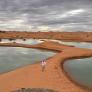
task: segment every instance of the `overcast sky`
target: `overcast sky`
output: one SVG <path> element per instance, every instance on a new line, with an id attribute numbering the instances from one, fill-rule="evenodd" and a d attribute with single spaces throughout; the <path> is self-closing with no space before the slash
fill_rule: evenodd
<path id="1" fill-rule="evenodd" d="M 44 31 L 48 30 L 59 31 L 92 31 L 92 0 L 0 0 L 0 29 L 3 30 L 9 30 L 26 31 Z"/>

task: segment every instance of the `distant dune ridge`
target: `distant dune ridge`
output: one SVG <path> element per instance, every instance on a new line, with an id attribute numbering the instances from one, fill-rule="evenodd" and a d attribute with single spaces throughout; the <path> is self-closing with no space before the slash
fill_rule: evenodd
<path id="1" fill-rule="evenodd" d="M 14 39 L 19 38 L 25 38 L 40 39 L 53 39 L 65 41 L 76 41 L 80 42 L 83 41 L 88 42 L 92 42 L 92 32 L 50 32 L 52 31 L 48 32 L 21 32 L 13 31 L 15 32 L 11 31 L 0 31 L 0 38 L 10 38 Z"/>

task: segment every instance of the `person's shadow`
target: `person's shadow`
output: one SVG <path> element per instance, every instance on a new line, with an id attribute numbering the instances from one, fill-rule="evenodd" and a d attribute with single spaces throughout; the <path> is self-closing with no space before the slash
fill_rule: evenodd
<path id="1" fill-rule="evenodd" d="M 51 89 L 39 88 L 21 88 L 21 89 L 13 91 L 11 92 L 59 92 L 57 91 L 51 90 Z"/>

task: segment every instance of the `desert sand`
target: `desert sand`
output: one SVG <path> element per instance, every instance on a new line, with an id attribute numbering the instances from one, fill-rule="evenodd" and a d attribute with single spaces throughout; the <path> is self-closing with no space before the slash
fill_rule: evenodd
<path id="1" fill-rule="evenodd" d="M 90 88 L 83 87 L 83 86 L 76 83 L 68 76 L 65 72 L 63 68 L 63 63 L 66 62 L 68 61 L 66 60 L 73 58 L 90 57 L 92 56 L 92 50 L 88 49 L 84 49 L 71 46 L 60 44 L 56 42 L 49 41 L 45 41 L 45 42 L 35 45 L 27 45 L 16 43 L 0 43 L 0 46 L 5 46 L 22 47 L 31 48 L 42 49 L 54 51 L 58 52 L 57 53 L 55 56 L 48 58 L 46 62 L 47 62 L 46 69 L 43 73 L 41 70 L 41 65 L 40 63 L 26 66 L 15 70 L 7 73 L 1 74 L 0 75 L 0 92 L 13 92 L 11 91 L 16 90 L 22 88 L 43 88 L 52 89 L 59 92 L 92 92 L 92 89 Z"/>
<path id="2" fill-rule="evenodd" d="M 8 31 L 0 31 L 0 38 L 3 39 L 1 38 L 8 39 L 19 39 L 17 38 L 22 39 L 24 38 L 25 39 L 29 38 L 28 39 L 30 38 L 33 39 L 52 39 L 66 41 L 75 41 L 79 42 L 83 41 L 88 42 L 92 42 L 92 32 L 50 32 L 52 31 L 46 32 L 22 32 Z"/>

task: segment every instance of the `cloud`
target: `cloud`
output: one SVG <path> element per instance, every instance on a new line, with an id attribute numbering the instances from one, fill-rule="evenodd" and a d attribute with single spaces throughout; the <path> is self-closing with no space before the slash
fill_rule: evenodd
<path id="1" fill-rule="evenodd" d="M 77 10 L 73 10 L 63 13 L 65 14 L 59 15 L 58 14 L 57 18 L 65 18 L 77 15 L 82 13 L 86 10 L 80 9 L 75 9 Z"/>
<path id="2" fill-rule="evenodd" d="M 0 29 L 3 30 L 10 30 L 25 31 L 23 30 L 32 31 L 36 31 L 41 30 L 41 31 L 45 30 L 50 30 L 57 31 L 55 30 L 62 31 L 60 30 L 69 31 L 80 31 L 78 30 L 87 31 L 91 31 L 92 29 L 91 24 L 92 26 L 92 1 L 90 0 L 0 0 Z"/>

